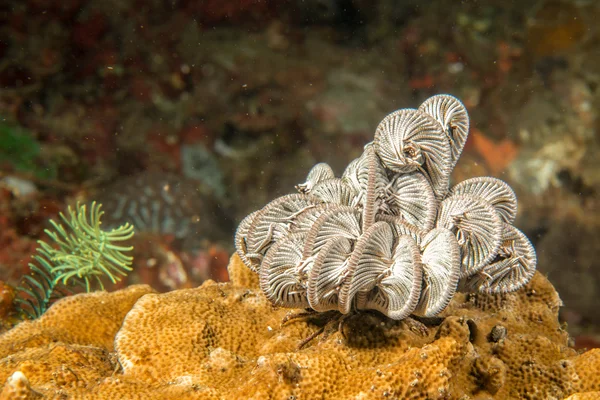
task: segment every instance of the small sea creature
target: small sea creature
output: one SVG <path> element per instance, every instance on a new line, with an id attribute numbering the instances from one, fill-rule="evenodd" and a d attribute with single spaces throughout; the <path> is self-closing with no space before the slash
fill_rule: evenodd
<path id="1" fill-rule="evenodd" d="M 131 239 L 134 233 L 133 226 L 127 223 L 116 229 L 105 231 L 100 228 L 102 215 L 101 206 L 93 202 L 90 207 L 88 217 L 85 205 L 77 206 L 77 211 L 69 207 L 68 209 L 69 219 L 62 212 L 60 216 L 67 228 L 51 220 L 54 231 L 49 230 L 45 231 L 52 240 L 59 246 L 59 250 L 55 249 L 46 242 L 40 241 L 40 253 L 48 257 L 54 264 L 50 270 L 55 280 L 67 285 L 71 280 L 79 279 L 83 281 L 87 292 L 89 292 L 94 281 L 103 291 L 104 287 L 100 278 L 107 276 L 114 284 L 131 270 L 132 257 L 123 253 L 134 249 L 130 246 L 121 246 L 117 243 Z"/>
<path id="2" fill-rule="evenodd" d="M 303 307 L 319 312 L 338 311 L 342 316 L 358 310 L 376 310 L 393 319 L 406 319 L 412 314 L 419 317 L 433 317 L 443 311 L 457 290 L 503 293 L 519 289 L 532 278 L 536 267 L 535 250 L 524 234 L 512 226 L 517 210 L 517 200 L 511 188 L 501 180 L 489 177 L 472 178 L 449 188 L 449 178 L 466 142 L 469 126 L 468 114 L 461 102 L 449 95 L 438 95 L 427 100 L 417 109 L 403 109 L 388 115 L 377 127 L 374 142 L 366 145 L 363 154 L 348 165 L 341 178 L 336 178 L 328 164 L 319 163 L 309 172 L 306 182 L 297 186 L 299 193 L 280 197 L 247 217 L 239 224 L 235 240 L 237 252 L 245 264 L 259 275 L 261 289 L 275 305 L 294 308 Z"/>
<path id="3" fill-rule="evenodd" d="M 108 231 L 100 229 L 102 215 L 101 206 L 94 201 L 90 206 L 88 215 L 86 205 L 77 205 L 76 210 L 68 206 L 68 217 L 61 213 L 59 214 L 65 225 L 50 220 L 53 230 L 48 229 L 44 230 L 51 240 L 51 244 L 40 240 L 34 262 L 29 264 L 32 275 L 25 275 L 23 285 L 18 289 L 29 298 L 17 298 L 16 300 L 24 314 L 31 318 L 38 317 L 43 314 L 60 291 L 72 286 L 83 286 L 88 293 L 94 286 L 104 290 L 102 279 L 106 277 L 115 284 L 131 270 L 132 258 L 124 253 L 133 250 L 133 246 L 123 246 L 118 243 L 131 239 L 134 234 L 133 226 L 127 223 L 115 229 Z"/>

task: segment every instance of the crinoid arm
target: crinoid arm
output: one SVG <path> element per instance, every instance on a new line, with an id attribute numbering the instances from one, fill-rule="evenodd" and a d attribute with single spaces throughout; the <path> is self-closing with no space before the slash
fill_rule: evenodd
<path id="1" fill-rule="evenodd" d="M 449 230 L 442 228 L 437 228 L 430 231 L 423 239 L 421 244 L 423 272 L 423 287 L 420 301 L 414 313 L 426 317 L 434 316 L 443 310 L 448 304 L 452 298 L 457 288 L 460 274 L 460 249 L 456 238 Z"/>
<path id="2" fill-rule="evenodd" d="M 451 151 L 452 165 L 454 166 L 458 160 L 466 142 L 469 130 L 469 117 L 465 106 L 458 99 L 453 96 L 447 95 L 437 95 L 429 98 L 420 105 L 419 110 L 433 117 L 441 126 L 451 145 Z"/>
<path id="3" fill-rule="evenodd" d="M 493 206 L 476 196 L 464 194 L 465 195 L 454 195 L 447 198 L 441 203 L 438 214 L 437 227 L 448 229 L 455 233 L 461 248 L 462 259 L 461 270 L 461 277 L 467 277 L 479 271 L 495 257 L 500 247 L 502 230 L 502 221 Z"/>
<path id="4" fill-rule="evenodd" d="M 334 173 L 332 169 L 328 164 L 324 163 L 318 163 L 310 170 L 304 183 L 296 185 L 296 189 L 301 193 L 311 193 L 315 185 L 322 182 L 332 179 L 335 177 Z"/>
<path id="5" fill-rule="evenodd" d="M 389 263 L 380 273 L 376 280 L 375 286 L 367 295 L 363 304 L 359 308 L 378 310 L 385 315 L 393 319 L 400 320 L 406 318 L 415 310 L 420 298 L 422 283 L 422 274 L 421 255 L 418 246 L 410 236 L 402 235 L 398 239 Z"/>
<path id="6" fill-rule="evenodd" d="M 349 206 L 352 205 L 354 200 L 358 194 L 354 188 L 343 181 L 339 178 L 335 178 L 327 180 L 318 183 L 314 186 L 311 192 L 312 195 L 327 203 L 332 203 Z"/>
<path id="7" fill-rule="evenodd" d="M 271 247 L 267 253 L 260 271 L 260 286 L 262 290 L 273 303 L 280 306 L 294 308 L 303 308 L 308 306 L 306 290 L 306 284 L 310 270 L 310 265 L 305 264 L 303 269 L 300 268 L 302 264 L 302 245 L 305 235 L 301 234 L 289 234 L 277 242 Z"/>
<path id="8" fill-rule="evenodd" d="M 397 174 L 390 183 L 388 191 L 388 204 L 390 205 L 388 213 L 402 217 L 402 219 L 422 230 L 429 230 L 433 228 L 437 212 L 438 205 L 432 188 L 428 180 L 419 172 L 404 174 Z"/>
<path id="9" fill-rule="evenodd" d="M 385 167 L 397 173 L 406 173 L 418 170 L 424 174 L 430 182 L 437 198 L 442 199 L 447 193 L 452 164 L 450 144 L 445 136 L 439 123 L 428 114 L 414 109 L 403 109 L 390 114 L 380 123 L 375 134 L 374 147 L 376 152 L 381 159 Z"/>
<path id="10" fill-rule="evenodd" d="M 465 281 L 464 286 L 466 290 L 483 292 L 484 293 L 508 293 L 519 289 L 529 282 L 535 273 L 537 260 L 535 249 L 527 237 L 519 230 L 511 225 L 504 223 L 503 227 L 502 242 L 497 255 L 491 263 L 487 265 L 478 273 L 471 276 Z"/>
<path id="11" fill-rule="evenodd" d="M 515 194 L 508 184 L 499 179 L 491 177 L 475 177 L 461 182 L 451 188 L 450 195 L 467 194 L 476 196 L 481 198 L 494 207 L 504 222 L 511 224 L 514 222 L 517 212 L 517 199 Z"/>
<path id="12" fill-rule="evenodd" d="M 348 265 L 349 258 L 352 252 L 352 240 L 339 236 L 327 242 L 317 255 L 308 280 L 308 299 L 310 307 L 314 310 L 321 312 L 332 310 L 338 310 L 339 294 L 340 290 L 345 278 Z"/>

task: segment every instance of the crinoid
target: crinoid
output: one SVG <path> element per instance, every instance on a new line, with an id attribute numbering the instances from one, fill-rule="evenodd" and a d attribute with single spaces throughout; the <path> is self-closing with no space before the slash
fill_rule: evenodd
<path id="1" fill-rule="evenodd" d="M 365 146 L 363 154 L 348 165 L 341 178 L 336 178 L 328 164 L 319 163 L 309 172 L 306 182 L 297 186 L 299 193 L 282 196 L 247 217 L 240 223 L 235 241 L 238 254 L 246 265 L 259 274 L 261 289 L 275 305 L 294 308 L 308 308 L 314 313 L 338 313 L 345 316 L 360 310 L 375 310 L 394 320 L 401 320 L 410 317 L 430 319 L 445 309 L 457 290 L 502 293 L 517 290 L 532 278 L 536 267 L 535 251 L 526 236 L 512 225 L 517 212 L 517 199 L 511 188 L 501 180 L 489 177 L 472 178 L 449 188 L 449 178 L 466 142 L 469 126 L 468 112 L 460 101 L 448 94 L 428 98 L 418 109 L 403 109 L 386 116 L 376 129 L 374 141 Z"/>
<path id="2" fill-rule="evenodd" d="M 18 289 L 24 295 L 16 299 L 20 311 L 28 318 L 33 319 L 42 315 L 54 300 L 70 292 L 71 287 L 82 286 L 88 293 L 95 287 L 105 290 L 103 280 L 107 279 L 114 283 L 118 282 L 132 270 L 131 265 L 133 258 L 125 253 L 132 250 L 133 246 L 123 246 L 122 243 L 132 238 L 134 234 L 134 227 L 128 223 L 109 231 L 101 229 L 102 206 L 93 201 L 88 209 L 85 205 L 78 204 L 76 208 L 68 207 L 68 215 L 60 214 L 62 223 L 49 220 L 53 228 L 44 230 L 50 240 L 38 242 L 40 246 L 29 265 L 32 273 L 24 276 L 22 285 Z"/>

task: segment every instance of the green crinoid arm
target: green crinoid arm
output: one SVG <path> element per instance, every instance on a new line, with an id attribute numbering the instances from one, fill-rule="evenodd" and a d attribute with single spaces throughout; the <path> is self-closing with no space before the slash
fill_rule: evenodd
<path id="1" fill-rule="evenodd" d="M 123 246 L 116 243 L 131 239 L 134 234 L 134 227 L 128 223 L 109 231 L 101 230 L 102 205 L 92 202 L 88 214 L 86 205 L 77 205 L 74 209 L 69 206 L 66 214 L 59 214 L 63 224 L 50 220 L 53 229 L 44 230 L 50 239 L 49 243 L 38 240 L 40 246 L 34 259 L 35 263 L 30 264 L 32 274 L 25 276 L 20 289 L 25 295 L 25 299 L 16 299 L 24 314 L 30 318 L 36 318 L 45 312 L 58 288 L 65 288 L 69 286 L 85 286 L 86 291 L 90 292 L 94 286 L 104 290 L 102 279 L 106 275 L 114 284 L 131 271 L 133 258 L 123 253 L 133 250 L 133 246 Z"/>
<path id="2" fill-rule="evenodd" d="M 100 210 L 101 206 L 93 202 L 87 215 L 86 205 L 78 206 L 76 211 L 70 208 L 68 210 L 69 218 L 61 213 L 61 217 L 71 232 L 67 234 L 62 226 L 55 224 L 57 231 L 65 240 L 58 242 L 62 252 L 57 252 L 53 258 L 55 265 L 52 270 L 56 282 L 61 282 L 66 285 L 74 277 L 82 279 L 86 285 L 86 289 L 90 291 L 90 279 L 101 283 L 98 275 L 106 275 L 114 284 L 131 270 L 132 257 L 122 253 L 133 250 L 131 246 L 115 246 L 112 242 L 130 239 L 134 234 L 132 225 L 126 224 L 107 232 L 103 231 L 100 227 L 101 223 L 100 219 L 103 214 Z"/>
<path id="3" fill-rule="evenodd" d="M 37 255 L 32 258 L 38 265 L 31 263 L 29 265 L 31 271 L 31 275 L 25 275 L 22 284 L 18 289 L 27 296 L 25 297 L 19 297 L 15 299 L 16 304 L 26 317 L 30 319 L 34 319 L 40 316 L 47 310 L 56 286 L 50 273 L 51 266 L 46 258 L 41 255 Z"/>

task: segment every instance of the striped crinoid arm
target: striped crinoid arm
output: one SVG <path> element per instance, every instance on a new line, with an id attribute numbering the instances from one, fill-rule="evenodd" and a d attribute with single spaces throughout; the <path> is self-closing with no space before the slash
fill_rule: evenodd
<path id="1" fill-rule="evenodd" d="M 245 265 L 255 272 L 257 271 L 261 261 L 262 257 L 260 259 L 252 258 L 252 255 L 248 256 L 248 247 L 247 243 L 249 230 L 256 215 L 258 215 L 259 211 L 255 211 L 247 216 L 241 221 L 236 230 L 235 234 L 234 241 L 236 252 Z"/>
<path id="2" fill-rule="evenodd" d="M 376 158 L 377 157 L 372 146 L 368 146 L 364 152 L 367 162 L 367 175 L 365 201 L 363 208 L 363 213 L 362 228 L 363 232 L 367 231 L 372 224 L 374 223 L 377 210 L 376 201 L 377 193 L 377 189 L 376 185 L 378 161 Z"/>
<path id="3" fill-rule="evenodd" d="M 452 167 L 456 164 L 465 145 L 469 131 L 469 119 L 467 111 L 463 103 L 453 96 L 449 95 L 437 95 L 429 98 L 422 103 L 419 109 L 434 118 L 441 126 L 451 145 L 451 149 Z"/>
<path id="4" fill-rule="evenodd" d="M 470 276 L 479 271 L 495 257 L 500 247 L 502 232 L 502 222 L 499 215 L 493 207 L 480 197 L 465 194 L 450 196 L 441 203 L 436 224 L 437 228 L 445 228 L 451 230 L 456 236 L 461 249 L 462 262 L 461 267 L 461 278 Z"/>
<path id="5" fill-rule="evenodd" d="M 406 174 L 398 174 L 392 179 L 388 188 L 386 205 L 388 205 L 386 212 L 390 214 L 399 216 L 404 220 L 422 230 L 428 231 L 433 228 L 437 214 L 438 202 L 435 197 L 433 190 L 428 180 L 419 172 L 413 172 Z"/>
<path id="6" fill-rule="evenodd" d="M 361 299 L 357 299 L 360 303 L 364 303 L 364 298 L 374 287 L 380 274 L 388 268 L 391 263 L 391 250 L 394 239 L 393 233 L 391 227 L 385 222 L 375 222 L 369 229 L 360 236 L 348 261 L 348 265 L 345 279 L 341 288 L 339 298 L 339 311 L 344 314 L 348 313 L 353 309 L 355 301 L 355 297 L 360 294 Z"/>
<path id="7" fill-rule="evenodd" d="M 414 109 L 400 109 L 386 116 L 379 124 L 376 131 L 373 144 L 376 152 L 381 159 L 386 168 L 398 173 L 408 173 L 416 170 L 424 164 L 422 150 L 418 143 L 413 142 L 420 137 L 435 137 L 438 133 L 439 129 L 421 113 Z"/>
<path id="8" fill-rule="evenodd" d="M 344 237 L 351 240 L 357 240 L 361 234 L 361 215 L 359 211 L 351 207 L 345 206 L 336 206 L 323 211 L 311 226 L 304 243 L 303 256 L 304 261 L 314 257 L 327 242 L 337 237 Z"/>
<path id="9" fill-rule="evenodd" d="M 388 223 L 393 230 L 395 238 L 403 235 L 407 235 L 411 237 L 417 244 L 421 244 L 422 238 L 427 232 L 420 229 L 406 221 L 402 216 L 388 215 L 384 214 L 380 214 L 376 216 L 376 221 L 384 221 Z"/>
<path id="10" fill-rule="evenodd" d="M 285 307 L 296 308 L 306 307 L 309 305 L 307 297 L 306 286 L 312 264 L 308 263 L 302 264 L 302 248 L 305 238 L 305 234 L 299 233 L 291 233 L 284 237 L 279 239 L 268 251 L 262 263 L 259 274 L 259 279 L 261 290 L 274 305 Z"/>
<path id="11" fill-rule="evenodd" d="M 327 203 L 333 203 L 341 205 L 349 206 L 353 204 L 359 192 L 353 187 L 346 183 L 342 179 L 334 178 L 317 183 L 311 191 L 311 195 Z"/>
<path id="12" fill-rule="evenodd" d="M 365 163 L 364 152 L 360 157 L 355 159 L 350 162 L 344 171 L 341 178 L 344 183 L 351 187 L 357 192 L 357 196 L 354 200 L 352 205 L 362 205 L 364 202 L 365 189 L 367 183 L 365 179 L 368 175 L 364 174 L 367 169 Z"/>
<path id="13" fill-rule="evenodd" d="M 423 112 L 412 109 L 403 109 L 392 113 L 385 117 L 378 127 L 375 134 L 374 147 L 377 154 L 386 168 L 397 173 L 406 173 L 420 170 L 429 179 L 437 199 L 441 200 L 447 195 L 450 174 L 452 169 L 451 152 L 450 144 L 445 135 L 440 124 L 431 116 Z"/>
<path id="14" fill-rule="evenodd" d="M 485 293 L 505 293 L 514 291 L 519 289 L 529 282 L 535 273 L 536 267 L 537 259 L 534 247 L 525 235 L 519 230 L 511 225 L 504 223 L 503 225 L 502 242 L 497 255 L 494 260 L 480 271 L 467 279 L 463 285 L 464 290 L 477 291 Z"/>
<path id="15" fill-rule="evenodd" d="M 398 238 L 391 257 L 391 261 L 385 269 L 381 270 L 375 281 L 375 287 L 364 296 L 358 296 L 357 308 L 376 310 L 393 319 L 398 320 L 406 318 L 415 310 L 420 298 L 422 283 L 422 275 L 421 254 L 419 248 L 411 236 L 403 235 Z"/>
<path id="16" fill-rule="evenodd" d="M 321 312 L 332 310 L 338 310 L 339 294 L 345 278 L 349 260 L 352 250 L 354 241 L 343 237 L 338 236 L 328 241 L 321 249 L 315 258 L 309 276 L 307 293 L 310 306 L 313 310 Z"/>
<path id="17" fill-rule="evenodd" d="M 358 193 L 351 205 L 358 207 L 364 207 L 369 189 L 369 171 L 370 167 L 375 167 L 375 181 L 370 185 L 374 188 L 376 203 L 380 204 L 381 200 L 385 198 L 385 190 L 389 184 L 389 180 L 385 169 L 378 156 L 372 157 L 372 144 L 365 145 L 365 150 L 360 157 L 352 161 L 345 170 L 341 178 L 344 183 L 352 187 Z"/>
<path id="18" fill-rule="evenodd" d="M 435 228 L 425 235 L 421 244 L 423 275 L 423 284 L 420 301 L 415 311 L 415 314 L 427 317 L 435 316 L 447 306 L 455 293 L 459 281 L 461 260 L 459 245 L 456 238 L 452 232 L 443 228 Z"/>
<path id="19" fill-rule="evenodd" d="M 507 183 L 499 179 L 491 177 L 475 177 L 461 182 L 457 184 L 450 189 L 450 195 L 465 194 L 473 195 L 482 198 L 496 209 L 503 221 L 510 224 L 514 222 L 517 212 L 517 199 L 514 192 Z"/>
<path id="20" fill-rule="evenodd" d="M 321 201 L 309 195 L 297 194 L 293 194 L 280 197 L 269 203 L 254 216 L 250 225 L 247 229 L 246 240 L 246 248 L 245 257 L 254 260 L 261 260 L 273 243 L 280 238 L 286 235 L 290 230 L 294 222 L 304 213 L 318 205 Z"/>
<path id="21" fill-rule="evenodd" d="M 304 183 L 296 185 L 296 189 L 301 193 L 305 193 L 306 194 L 311 193 L 315 185 L 322 182 L 335 178 L 335 175 L 331 167 L 326 163 L 318 163 L 310 170 Z"/>
<path id="22" fill-rule="evenodd" d="M 294 232 L 296 233 L 301 232 L 307 234 L 310 232 L 314 225 L 321 216 L 325 213 L 333 209 L 338 209 L 340 205 L 333 203 L 321 203 L 307 210 L 298 216 L 292 223 L 290 228 L 290 232 Z"/>

